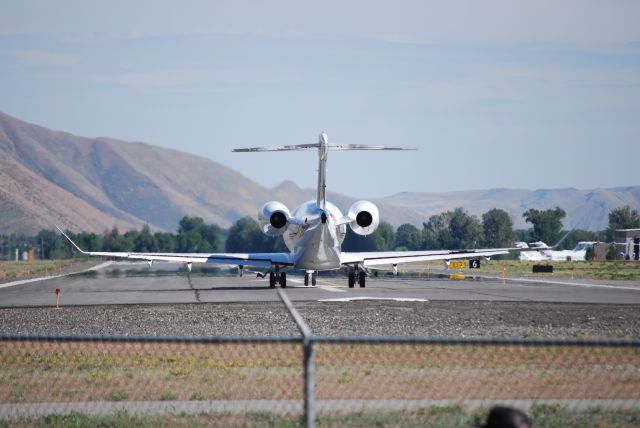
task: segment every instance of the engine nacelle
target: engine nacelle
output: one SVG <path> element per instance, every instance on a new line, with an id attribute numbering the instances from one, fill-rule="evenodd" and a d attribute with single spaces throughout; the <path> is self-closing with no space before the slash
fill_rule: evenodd
<path id="1" fill-rule="evenodd" d="M 380 218 L 378 208 L 372 203 L 364 200 L 355 202 L 349 209 L 348 214 L 349 218 L 353 219 L 349 224 L 354 233 L 361 235 L 367 235 L 373 233 L 378 227 Z"/>
<path id="2" fill-rule="evenodd" d="M 258 219 L 260 223 L 263 233 L 269 236 L 280 236 L 284 234 L 291 217 L 289 210 L 284 204 L 276 201 L 270 201 L 263 205 L 258 215 Z"/>

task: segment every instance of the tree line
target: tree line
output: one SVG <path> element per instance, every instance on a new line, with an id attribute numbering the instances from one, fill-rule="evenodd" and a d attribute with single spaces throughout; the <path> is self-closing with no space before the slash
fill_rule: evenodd
<path id="1" fill-rule="evenodd" d="M 366 237 L 357 235 L 347 228 L 347 234 L 342 247 L 343 251 L 385 251 L 492 248 L 511 247 L 516 240 L 528 242 L 541 241 L 553 246 L 564 234 L 562 221 L 567 213 L 559 207 L 546 210 L 529 209 L 523 215 L 526 222 L 533 226 L 528 229 L 514 230 L 512 220 L 506 211 L 499 209 L 491 209 L 479 217 L 470 214 L 462 208 L 456 208 L 430 217 L 420 228 L 410 224 L 403 224 L 395 229 L 388 223 L 382 222 L 374 233 Z M 69 232 L 69 236 L 82 248 L 87 251 L 204 253 L 211 252 L 287 252 L 282 237 L 269 237 L 262 233 L 260 225 L 250 217 L 241 218 L 228 229 L 224 229 L 214 224 L 206 224 L 202 218 L 185 216 L 180 220 L 177 233 L 163 232 L 151 232 L 149 226 L 121 233 L 116 227 L 101 234 L 87 232 L 73 233 Z M 10 235 L 0 236 L 0 254 L 6 259 L 12 259 L 15 249 L 41 248 L 41 258 L 50 259 L 70 258 L 74 255 L 71 245 L 54 230 L 43 230 L 33 237 Z M 612 210 L 609 214 L 609 225 L 607 229 L 597 232 L 578 229 L 572 230 L 564 239 L 559 249 L 571 249 L 580 241 L 601 241 L 612 242 L 615 229 L 640 228 L 640 216 L 636 210 L 626 206 Z"/>

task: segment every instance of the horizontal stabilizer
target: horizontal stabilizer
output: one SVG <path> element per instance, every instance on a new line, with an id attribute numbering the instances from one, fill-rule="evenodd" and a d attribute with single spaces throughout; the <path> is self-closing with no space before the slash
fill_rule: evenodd
<path id="1" fill-rule="evenodd" d="M 233 152 L 264 152 L 287 151 L 294 151 L 320 149 L 321 145 L 320 143 L 316 143 L 312 144 L 292 145 L 264 147 L 258 147 L 234 149 Z M 414 147 L 386 146 L 373 146 L 354 144 L 327 144 L 326 147 L 331 150 L 418 150 Z"/>
<path id="2" fill-rule="evenodd" d="M 314 144 L 290 145 L 281 146 L 261 147 L 244 148 L 234 149 L 233 152 L 261 152 L 284 151 L 290 151 L 307 150 L 316 149 L 320 147 L 319 142 Z"/>

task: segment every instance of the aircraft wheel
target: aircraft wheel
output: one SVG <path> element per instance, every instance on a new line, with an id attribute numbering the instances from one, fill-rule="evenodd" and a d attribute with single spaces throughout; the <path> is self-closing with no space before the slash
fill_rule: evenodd
<path id="1" fill-rule="evenodd" d="M 314 272 L 311 274 L 312 284 L 314 286 L 316 286 L 317 278 L 317 274 L 318 273 Z"/>
<path id="2" fill-rule="evenodd" d="M 275 278 L 275 274 L 272 272 L 270 272 L 269 275 L 269 282 L 270 288 L 275 288 L 276 281 Z"/>
<path id="3" fill-rule="evenodd" d="M 286 273 L 284 272 L 283 271 L 280 275 L 280 282 L 281 288 L 286 288 Z"/>
<path id="4" fill-rule="evenodd" d="M 359 279 L 359 285 L 361 288 L 365 288 L 366 276 L 365 272 L 361 272 L 363 271 L 359 272 L 359 276 L 358 281 Z"/>
<path id="5" fill-rule="evenodd" d="M 348 287 L 350 288 L 354 288 L 355 284 L 355 273 L 353 272 L 349 272 L 348 277 Z"/>
<path id="6" fill-rule="evenodd" d="M 305 273 L 304 284 L 306 286 L 310 285 L 309 284 L 309 274 L 307 273 Z"/>

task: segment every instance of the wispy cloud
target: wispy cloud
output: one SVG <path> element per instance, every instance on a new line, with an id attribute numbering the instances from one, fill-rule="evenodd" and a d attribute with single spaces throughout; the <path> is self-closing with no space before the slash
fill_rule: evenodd
<path id="1" fill-rule="evenodd" d="M 78 64 L 81 59 L 77 56 L 52 52 L 35 50 L 4 50 L 3 54 L 19 61 L 23 64 L 31 66 L 72 66 Z"/>
<path id="2" fill-rule="evenodd" d="M 290 82 L 294 79 L 289 71 L 271 69 L 267 67 L 257 70 L 157 70 L 135 73 L 128 73 L 108 75 L 102 75 L 95 77 L 75 76 L 84 79 L 110 83 L 143 89 L 148 88 L 181 88 L 202 85 L 222 85 L 245 84 L 256 85 Z"/>
<path id="3" fill-rule="evenodd" d="M 98 76 L 95 80 L 129 86 L 143 88 L 171 88 L 189 86 L 204 82 L 208 79 L 206 73 L 199 71 L 153 71 L 149 72 L 133 73 L 126 74 L 103 76 Z"/>

